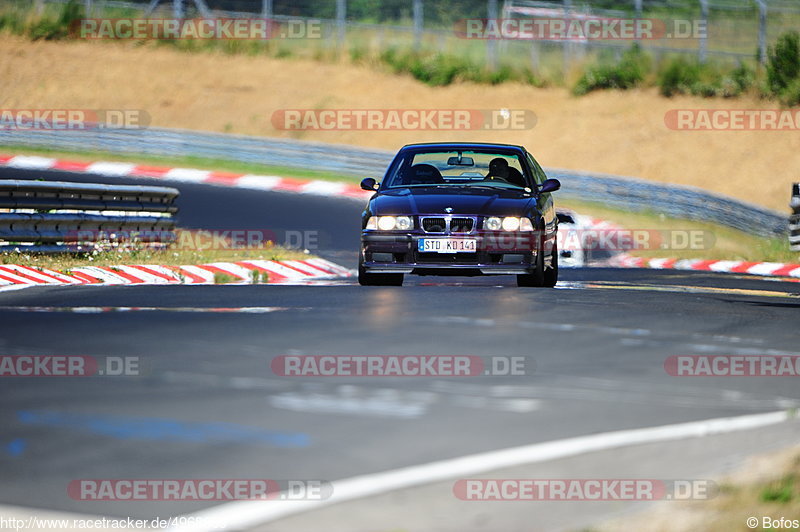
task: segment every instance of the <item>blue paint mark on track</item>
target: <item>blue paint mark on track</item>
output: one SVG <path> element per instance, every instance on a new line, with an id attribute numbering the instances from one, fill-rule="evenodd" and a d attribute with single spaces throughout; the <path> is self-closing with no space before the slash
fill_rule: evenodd
<path id="1" fill-rule="evenodd" d="M 267 444 L 279 447 L 306 447 L 310 445 L 310 437 L 304 433 L 288 433 L 229 423 L 205 423 L 189 422 L 160 418 L 137 418 L 77 413 L 71 413 L 43 410 L 19 411 L 17 415 L 19 422 L 28 425 L 54 427 L 87 431 L 91 433 L 121 439 L 132 439 L 196 443 L 224 443 Z"/>
<path id="2" fill-rule="evenodd" d="M 6 444 L 5 449 L 8 454 L 14 457 L 20 456 L 25 451 L 27 444 L 26 439 L 18 438 Z"/>

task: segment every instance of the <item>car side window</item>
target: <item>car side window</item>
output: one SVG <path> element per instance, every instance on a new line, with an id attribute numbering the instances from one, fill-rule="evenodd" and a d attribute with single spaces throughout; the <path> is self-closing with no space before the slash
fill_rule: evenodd
<path id="1" fill-rule="evenodd" d="M 535 180 L 538 186 L 541 186 L 544 181 L 546 180 L 546 176 L 543 170 L 531 155 L 530 153 L 526 153 L 527 160 L 533 172 Z"/>

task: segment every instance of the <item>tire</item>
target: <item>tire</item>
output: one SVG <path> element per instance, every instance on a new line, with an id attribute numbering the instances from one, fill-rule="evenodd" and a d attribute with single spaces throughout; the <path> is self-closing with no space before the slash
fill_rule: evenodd
<path id="1" fill-rule="evenodd" d="M 361 286 L 402 286 L 404 277 L 404 274 L 400 273 L 367 273 L 362 265 L 359 265 L 358 276 L 358 281 Z"/>
<path id="2" fill-rule="evenodd" d="M 517 274 L 517 287 L 540 287 L 544 286 L 545 281 L 544 260 L 543 252 L 537 252 L 536 265 L 534 271 L 528 274 Z"/>
<path id="3" fill-rule="evenodd" d="M 558 280 L 558 268 L 559 254 L 557 244 L 555 242 L 552 250 L 551 261 L 552 266 L 550 269 L 546 269 L 544 273 L 544 280 L 543 287 L 554 287 Z"/>

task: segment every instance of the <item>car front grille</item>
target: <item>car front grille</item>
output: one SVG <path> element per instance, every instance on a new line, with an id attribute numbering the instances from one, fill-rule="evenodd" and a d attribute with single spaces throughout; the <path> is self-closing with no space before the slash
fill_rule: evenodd
<path id="1" fill-rule="evenodd" d="M 452 218 L 450 221 L 450 232 L 455 233 L 468 233 L 472 231 L 474 224 L 474 220 L 470 218 Z"/>
<path id="2" fill-rule="evenodd" d="M 470 217 L 458 217 L 448 218 L 431 216 L 433 217 L 422 217 L 421 224 L 424 231 L 428 233 L 455 233 L 462 234 L 472 232 L 475 226 L 475 219 Z"/>
<path id="3" fill-rule="evenodd" d="M 445 218 L 435 217 L 427 217 L 422 219 L 422 226 L 425 231 L 431 233 L 444 233 L 446 230 L 446 222 Z"/>

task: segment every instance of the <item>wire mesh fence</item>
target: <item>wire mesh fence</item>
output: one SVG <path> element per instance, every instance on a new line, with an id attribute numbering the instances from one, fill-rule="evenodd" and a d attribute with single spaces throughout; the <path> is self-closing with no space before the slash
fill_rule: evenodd
<path id="1" fill-rule="evenodd" d="M 658 60 L 676 54 L 694 56 L 702 61 L 765 62 L 767 48 L 780 34 L 800 27 L 800 3 L 795 0 L 583 0 L 556 0 L 542 1 L 520 0 L 136 0 L 82 0 L 92 16 L 100 16 L 105 11 L 123 9 L 164 16 L 264 17 L 279 20 L 292 19 L 315 22 L 319 28 L 317 47 L 357 49 L 360 53 L 377 52 L 391 47 L 423 49 L 466 57 L 494 68 L 505 63 L 528 64 L 534 72 L 549 67 L 567 72 L 575 64 L 617 57 L 634 41 Z M 459 31 L 466 21 L 482 21 L 484 29 L 489 21 L 508 21 L 523 21 L 533 24 L 565 22 L 584 34 L 590 21 L 650 21 L 656 31 L 632 38 L 620 38 L 604 33 L 598 36 L 575 35 L 559 37 L 552 34 L 521 37 L 507 34 L 474 38 Z M 61 3 L 67 0 L 46 0 Z"/>

